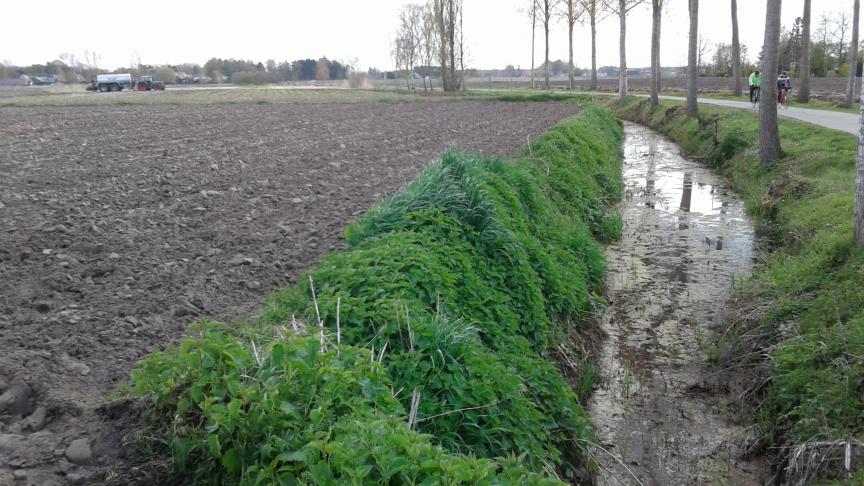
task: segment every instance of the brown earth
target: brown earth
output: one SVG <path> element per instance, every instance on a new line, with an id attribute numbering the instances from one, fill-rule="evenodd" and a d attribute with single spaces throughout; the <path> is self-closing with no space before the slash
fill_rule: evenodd
<path id="1" fill-rule="evenodd" d="M 292 281 L 323 253 L 341 248 L 343 231 L 349 221 L 405 184 L 448 145 L 506 155 L 554 123 L 577 112 L 575 105 L 457 102 L 191 106 L 114 106 L 87 108 L 29 108 L 0 110 L 0 391 L 0 484 L 56 484 L 82 482 L 93 472 L 117 460 L 117 442 L 111 427 L 96 411 L 144 354 L 182 337 L 188 324 L 202 315 L 223 321 L 253 314 L 271 288 Z"/>

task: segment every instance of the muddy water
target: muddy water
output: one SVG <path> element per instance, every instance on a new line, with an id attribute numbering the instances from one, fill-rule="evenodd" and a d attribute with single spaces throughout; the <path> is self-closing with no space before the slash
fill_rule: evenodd
<path id="1" fill-rule="evenodd" d="M 701 164 L 680 157 L 678 146 L 655 132 L 635 124 L 625 124 L 624 199 L 620 206 L 624 224 L 622 240 L 607 247 L 609 305 L 601 324 L 608 335 L 600 357 L 601 385 L 588 404 L 603 450 L 594 449 L 601 466 L 598 484 L 688 485 L 709 484 L 740 485 L 761 484 L 762 466 L 738 460 L 737 448 L 747 431 L 732 422 L 734 407 L 701 383 L 710 372 L 702 364 L 718 308 L 724 303 L 734 277 L 750 273 L 753 260 L 754 231 L 741 202 L 720 177 Z"/>

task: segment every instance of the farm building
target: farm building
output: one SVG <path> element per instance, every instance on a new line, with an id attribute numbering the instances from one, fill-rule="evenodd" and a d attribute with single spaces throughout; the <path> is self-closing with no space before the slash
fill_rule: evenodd
<path id="1" fill-rule="evenodd" d="M 21 74 L 20 76 L 13 78 L 4 79 L 0 79 L 0 86 L 29 86 L 33 84 L 33 82 L 30 77 L 25 74 Z"/>
<path id="2" fill-rule="evenodd" d="M 44 77 L 39 77 L 35 76 L 31 77 L 31 81 L 33 85 L 52 85 L 57 84 L 58 79 L 56 75 Z"/>

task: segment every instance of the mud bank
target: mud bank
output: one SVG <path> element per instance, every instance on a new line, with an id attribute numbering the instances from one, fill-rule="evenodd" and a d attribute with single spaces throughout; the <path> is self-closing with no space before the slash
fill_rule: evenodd
<path id="1" fill-rule="evenodd" d="M 732 421 L 736 408 L 708 384 L 711 371 L 703 365 L 705 348 L 719 307 L 724 303 L 734 278 L 750 274 L 753 263 L 755 233 L 739 197 L 710 169 L 680 156 L 678 147 L 663 136 L 639 125 L 627 123 L 625 127 L 623 174 L 626 190 L 620 209 L 624 223 L 622 239 L 607 247 L 609 305 L 602 319 L 602 327 L 608 335 L 598 360 L 603 380 L 588 406 L 604 450 L 597 450 L 600 468 L 598 484 L 676 485 L 681 484 L 763 484 L 765 464 L 739 460 L 738 445 L 746 439 L 748 431 Z"/>

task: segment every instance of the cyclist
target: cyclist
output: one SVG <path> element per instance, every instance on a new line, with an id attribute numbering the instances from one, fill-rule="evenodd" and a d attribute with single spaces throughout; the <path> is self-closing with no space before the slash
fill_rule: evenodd
<path id="1" fill-rule="evenodd" d="M 788 94 L 792 87 L 791 84 L 791 80 L 788 75 L 788 71 L 784 71 L 777 77 L 777 85 L 778 103 L 782 106 L 786 106 Z"/>
<path id="2" fill-rule="evenodd" d="M 751 103 L 755 103 L 758 98 L 758 92 L 761 88 L 762 82 L 762 77 L 761 73 L 757 70 L 750 74 L 748 80 L 750 91 L 749 95 Z"/>

